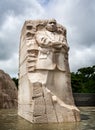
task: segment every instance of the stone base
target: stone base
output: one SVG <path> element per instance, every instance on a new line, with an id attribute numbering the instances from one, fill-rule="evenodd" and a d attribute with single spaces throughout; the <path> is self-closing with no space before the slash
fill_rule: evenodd
<path id="1" fill-rule="evenodd" d="M 33 113 L 31 105 L 25 104 L 18 104 L 18 115 L 27 120 L 31 122 L 33 122 Z"/>
<path id="2" fill-rule="evenodd" d="M 31 100 L 32 103 L 28 104 L 20 104 L 18 105 L 19 109 L 18 113 L 20 116 L 33 123 L 54 123 L 71 122 L 75 122 L 80 121 L 80 111 L 73 105 L 68 105 L 66 104 L 52 93 L 46 88 L 41 86 L 43 85 L 39 84 L 41 83 L 36 83 L 33 85 L 34 87 L 32 98 L 32 102 Z"/>

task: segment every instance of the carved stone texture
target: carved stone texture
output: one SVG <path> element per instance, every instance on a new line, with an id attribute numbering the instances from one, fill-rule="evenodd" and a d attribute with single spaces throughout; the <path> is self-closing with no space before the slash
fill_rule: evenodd
<path id="1" fill-rule="evenodd" d="M 33 123 L 48 123 L 53 122 L 51 123 L 69 122 L 73 122 L 80 121 L 80 111 L 76 108 L 72 94 L 71 83 L 70 72 L 68 60 L 68 55 L 69 47 L 67 42 L 66 33 L 66 28 L 63 26 L 57 23 L 55 19 L 51 19 L 47 20 L 30 20 L 25 22 L 23 27 L 22 29 L 20 42 L 19 55 L 19 85 L 18 106 L 18 114 L 29 121 Z"/>

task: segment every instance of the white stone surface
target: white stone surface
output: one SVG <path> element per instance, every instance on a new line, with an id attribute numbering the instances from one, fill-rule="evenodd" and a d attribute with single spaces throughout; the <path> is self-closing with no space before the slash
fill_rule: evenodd
<path id="1" fill-rule="evenodd" d="M 69 49 L 66 37 L 66 28 L 56 22 L 57 21 L 53 19 L 51 20 L 34 20 L 26 21 L 23 27 L 21 34 L 21 39 L 19 51 L 19 84 L 18 105 L 18 114 L 27 120 L 33 123 L 50 123 L 71 122 L 80 121 L 80 113 L 79 111 L 74 104 L 73 95 L 72 97 L 71 82 L 70 73 L 68 59 L 68 53 Z"/>

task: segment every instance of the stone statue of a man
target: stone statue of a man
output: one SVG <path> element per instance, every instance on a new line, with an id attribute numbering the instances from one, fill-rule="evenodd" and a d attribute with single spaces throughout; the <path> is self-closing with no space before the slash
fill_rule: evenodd
<path id="1" fill-rule="evenodd" d="M 72 122 L 79 121 L 80 119 L 79 111 L 74 104 L 73 95 L 72 97 L 71 82 L 70 73 L 68 61 L 68 53 L 69 49 L 66 36 L 66 28 L 61 25 L 57 23 L 55 19 L 51 19 L 49 20 L 39 20 L 35 21 L 31 20 L 32 21 L 26 21 L 22 30 L 20 49 L 19 68 L 19 98 L 18 96 L 19 105 L 18 114 L 33 123 L 38 123 L 59 122 Z"/>
<path id="2" fill-rule="evenodd" d="M 65 60 L 68 56 L 67 57 L 68 53 L 68 48 L 69 48 L 66 40 L 66 36 L 62 34 L 64 33 L 63 32 L 59 32 L 56 21 L 53 19 L 51 20 L 49 20 L 46 25 L 45 29 L 37 31 L 36 36 L 36 40 L 39 46 L 39 52 L 37 64 L 37 69 L 40 69 L 53 70 L 57 67 L 58 69 L 63 71 L 67 71 L 69 68 L 67 70 L 67 65 L 65 65 Z M 64 30 L 61 31 L 66 31 L 64 27 Z"/>
<path id="3" fill-rule="evenodd" d="M 36 65 L 36 69 L 44 70 L 48 70 L 47 76 L 46 87 L 53 92 L 59 97 L 63 100 L 65 99 L 65 102 L 69 103 L 72 102 L 72 99 L 68 99 L 69 95 L 68 96 L 68 92 L 66 93 L 67 88 L 69 92 L 68 86 L 69 88 L 70 84 L 70 79 L 69 79 L 70 74 L 68 62 L 68 51 L 69 49 L 66 38 L 66 29 L 64 27 L 58 26 L 55 19 L 52 19 L 48 21 L 45 28 L 37 31 L 36 36 L 36 40 L 39 47 L 39 52 L 37 61 Z M 67 96 L 67 100 L 66 98 Z"/>

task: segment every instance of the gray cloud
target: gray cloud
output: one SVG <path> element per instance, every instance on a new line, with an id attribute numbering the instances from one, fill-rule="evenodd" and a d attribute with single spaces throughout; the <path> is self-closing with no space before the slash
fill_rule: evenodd
<path id="1" fill-rule="evenodd" d="M 70 22 L 70 24 L 74 27 L 75 25 L 76 29 L 74 33 L 76 37 L 77 43 L 80 44 L 84 45 L 85 46 L 91 46 L 94 42 L 95 44 L 95 35 L 94 37 L 95 31 L 95 12 L 93 4 L 94 5 L 95 5 L 95 1 L 92 2 L 88 0 L 83 0 L 85 1 L 81 2 L 79 0 L 78 4 L 77 2 L 75 8 L 73 8 L 72 13 L 71 11 L 72 17 L 69 18 Z"/>
<path id="2" fill-rule="evenodd" d="M 38 3 L 34 0 L 30 1 L 31 0 L 19 0 L 19 2 L 16 0 L 9 0 L 11 1 L 7 0 L 3 0 L 5 1 L 0 1 L 0 8 L 1 6 L 0 11 L 2 18 L 4 14 L 5 16 L 6 14 L 12 12 L 10 11 L 14 12 L 15 15 L 20 15 L 25 14 L 25 13 L 27 9 L 32 9 L 29 11 L 35 10 L 36 11 L 38 7 L 38 11 L 40 8 L 40 7 Z"/>
<path id="3" fill-rule="evenodd" d="M 12 16 L 8 16 L 4 22 L 3 20 L 3 23 L 0 29 L 0 60 L 5 60 L 11 58 L 12 54 L 17 51 L 18 44 L 17 43 L 19 42 L 18 37 L 18 26 L 19 28 L 18 24 L 19 26 L 19 21 L 16 17 Z"/>
<path id="4" fill-rule="evenodd" d="M 69 59 L 71 71 L 75 71 L 79 68 L 84 67 L 82 66 L 87 66 L 95 64 L 95 58 L 94 54 L 95 46 L 95 7 L 95 0 L 90 0 L 92 1 L 86 0 L 75 0 L 77 1 L 71 0 L 23 0 L 19 0 L 19 2 L 16 0 L 4 0 L 0 1 L 0 52 L 0 69 L 2 69 L 9 73 L 11 75 L 17 75 L 18 71 L 18 56 L 19 42 L 21 29 L 25 20 L 30 19 L 49 18 L 53 17 L 54 18 L 60 23 L 67 27 L 67 34 L 68 42 L 70 46 L 70 50 L 69 54 L 70 60 Z"/>

